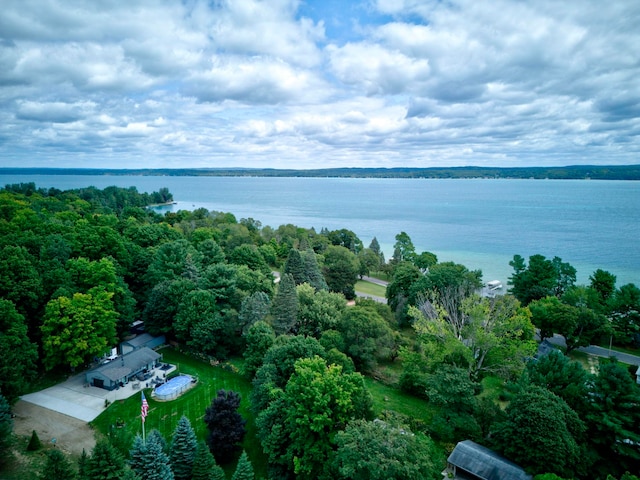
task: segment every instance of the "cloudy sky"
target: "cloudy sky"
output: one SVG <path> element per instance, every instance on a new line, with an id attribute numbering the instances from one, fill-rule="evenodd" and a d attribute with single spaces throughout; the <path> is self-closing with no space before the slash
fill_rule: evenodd
<path id="1" fill-rule="evenodd" d="M 234 167 L 303 168 L 354 167 L 506 166 L 640 163 L 640 0 L 488 0 L 127 0 L 2 0 L 0 15 L 0 166 L 99 167 L 125 168 Z"/>

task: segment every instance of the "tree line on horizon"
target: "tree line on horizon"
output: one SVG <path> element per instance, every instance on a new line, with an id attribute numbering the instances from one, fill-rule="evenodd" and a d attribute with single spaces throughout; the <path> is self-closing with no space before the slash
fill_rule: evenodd
<path id="1" fill-rule="evenodd" d="M 558 258 L 513 256 L 510 293 L 493 298 L 481 297 L 482 273 L 451 262 L 440 262 L 431 252 L 417 252 L 406 232 L 397 233 L 392 258 L 385 259 L 375 237 L 368 247 L 349 229 L 315 231 L 289 224 L 273 228 L 251 218 L 237 220 L 233 214 L 200 209 L 159 214 L 144 206 L 173 198 L 167 189 L 149 195 L 115 187 L 71 190 L 41 189 L 30 183 L 7 186 L 0 191 L 0 348 L 0 393 L 7 408 L 0 408 L 0 427 L 6 431 L 11 419 L 3 414 L 38 375 L 83 369 L 128 335 L 132 320 L 143 319 L 150 334 L 163 334 L 190 353 L 209 359 L 242 358 L 242 374 L 254 384 L 249 399 L 259 441 L 268 463 L 269 479 L 440 478 L 446 456 L 459 440 L 471 439 L 496 450 L 535 474 L 553 474 L 563 478 L 617 478 L 640 469 L 640 393 L 631 370 L 617 362 L 604 362 L 594 374 L 559 350 L 536 361 L 536 327 L 543 338 L 559 332 L 567 339 L 568 351 L 611 335 L 617 344 L 633 347 L 640 328 L 640 290 L 633 284 L 617 286 L 615 275 L 599 269 L 590 276 L 590 285 L 577 285 L 575 268 Z M 375 413 L 368 379 L 388 384 L 415 398 L 423 411 L 410 416 L 390 409 Z M 359 277 L 377 271 L 389 278 L 386 304 L 356 297 L 354 286 Z M 274 284 L 272 270 L 280 271 L 280 282 Z M 7 452 L 9 434 L 0 445 Z M 131 444 L 120 450 L 131 453 Z"/>
<path id="2" fill-rule="evenodd" d="M 580 179 L 603 180 L 640 180 L 640 165 L 571 165 L 554 167 L 529 166 L 519 167 L 492 167 L 470 166 L 442 167 L 348 167 L 317 169 L 231 168 L 177 168 L 173 169 L 161 168 L 104 169 L 88 168 L 44 168 L 40 167 L 26 168 L 5 167 L 0 169 L 0 174 L 13 175 L 110 175 L 217 176 L 298 177 L 378 178 L 397 178 L 466 179 L 473 178 L 496 179 L 556 179 L 573 180 Z"/>

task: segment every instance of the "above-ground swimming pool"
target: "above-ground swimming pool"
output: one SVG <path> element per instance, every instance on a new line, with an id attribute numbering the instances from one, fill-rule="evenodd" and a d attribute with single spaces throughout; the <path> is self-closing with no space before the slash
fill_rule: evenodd
<path id="1" fill-rule="evenodd" d="M 190 388 L 195 384 L 191 376 L 187 375 L 181 375 L 171 379 L 154 389 L 152 395 L 156 400 L 163 401 L 173 400 Z"/>

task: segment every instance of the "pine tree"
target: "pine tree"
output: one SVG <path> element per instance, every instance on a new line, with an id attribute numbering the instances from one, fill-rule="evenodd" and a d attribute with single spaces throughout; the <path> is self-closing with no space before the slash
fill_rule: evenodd
<path id="1" fill-rule="evenodd" d="M 273 320 L 273 327 L 276 334 L 280 335 L 289 333 L 295 325 L 297 319 L 298 307 L 298 299 L 294 280 L 292 275 L 285 274 L 281 276 L 277 293 L 274 298 L 272 306 Z"/>
<path id="2" fill-rule="evenodd" d="M 191 477 L 197 449 L 197 439 L 194 431 L 187 417 L 183 415 L 177 425 L 172 437 L 170 452 L 170 460 L 172 469 L 176 480 L 189 480 Z"/>
<path id="3" fill-rule="evenodd" d="M 145 480 L 174 480 L 173 472 L 171 471 L 169 458 L 164 449 L 166 445 L 166 443 L 160 433 L 156 430 L 152 430 L 147 437 L 146 443 L 139 436 L 135 439 L 131 454 L 130 466 L 132 470 Z"/>
<path id="4" fill-rule="evenodd" d="M 283 274 L 290 274 L 293 278 L 296 285 L 302 284 L 307 281 L 304 263 L 301 255 L 299 250 L 292 248 L 289 252 L 288 256 L 283 269 Z"/>
<path id="5" fill-rule="evenodd" d="M 52 449 L 47 454 L 47 459 L 39 476 L 42 480 L 57 479 L 73 480 L 76 479 L 76 474 L 71 463 L 59 449 Z"/>
<path id="6" fill-rule="evenodd" d="M 35 430 L 33 430 L 32 433 L 30 440 L 27 447 L 27 451 L 36 451 L 41 449 L 42 445 L 40 440 Z"/>
<path id="7" fill-rule="evenodd" d="M 117 450 L 106 440 L 99 440 L 96 444 L 86 465 L 86 478 L 89 480 L 120 480 L 124 472 L 124 460 Z"/>
<path id="8" fill-rule="evenodd" d="M 302 258 L 304 265 L 306 282 L 307 282 L 318 291 L 321 290 L 328 290 L 328 286 L 317 262 L 316 254 L 312 249 L 308 249 L 302 254 Z"/>
<path id="9" fill-rule="evenodd" d="M 87 469 L 89 457 L 85 449 L 83 447 L 82 453 L 78 460 L 78 480 L 87 480 L 88 478 L 87 473 Z"/>
<path id="10" fill-rule="evenodd" d="M 231 391 L 219 390 L 211 405 L 206 409 L 204 419 L 210 432 L 207 438 L 207 442 L 211 451 L 218 462 L 223 463 L 230 461 L 233 454 L 238 448 L 243 439 L 246 432 L 245 427 L 246 422 L 237 411 L 239 407 L 241 398 L 237 392 Z"/>
<path id="11" fill-rule="evenodd" d="M 198 442 L 197 454 L 194 462 L 191 480 L 226 480 L 224 470 L 216 463 L 215 459 L 204 441 Z"/>
<path id="12" fill-rule="evenodd" d="M 235 471 L 232 477 L 232 480 L 255 480 L 254 470 L 252 464 L 248 458 L 245 450 L 240 457 Z"/>
<path id="13" fill-rule="evenodd" d="M 6 453 L 11 446 L 12 439 L 13 421 L 11 415 L 11 408 L 4 396 L 0 394 L 0 465 L 6 461 L 7 457 Z"/>

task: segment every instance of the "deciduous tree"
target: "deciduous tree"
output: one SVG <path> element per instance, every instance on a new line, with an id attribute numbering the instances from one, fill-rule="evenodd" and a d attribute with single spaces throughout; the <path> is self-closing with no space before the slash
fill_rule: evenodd
<path id="1" fill-rule="evenodd" d="M 218 462 L 222 463 L 226 463 L 230 461 L 234 453 L 238 450 L 246 432 L 245 426 L 246 422 L 238 412 L 240 404 L 241 398 L 238 393 L 233 391 L 219 390 L 216 398 L 213 399 L 211 405 L 205 409 L 204 421 L 207 425 L 209 432 L 207 440 L 210 450 Z"/>

